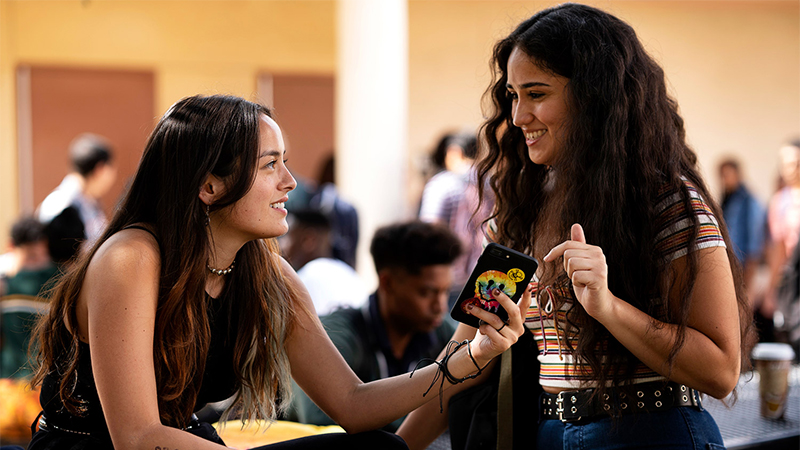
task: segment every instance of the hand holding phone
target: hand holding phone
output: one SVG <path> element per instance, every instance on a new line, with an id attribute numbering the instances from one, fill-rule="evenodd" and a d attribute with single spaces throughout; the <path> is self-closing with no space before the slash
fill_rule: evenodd
<path id="1" fill-rule="evenodd" d="M 490 243 L 484 250 L 451 311 L 451 317 L 458 321 L 474 327 L 479 327 L 479 319 L 472 315 L 467 313 L 466 307 L 471 304 L 498 315 L 504 322 L 508 320 L 508 313 L 491 294 L 494 288 L 500 289 L 515 303 L 519 300 L 538 267 L 538 262 L 532 257 L 495 243 Z"/>

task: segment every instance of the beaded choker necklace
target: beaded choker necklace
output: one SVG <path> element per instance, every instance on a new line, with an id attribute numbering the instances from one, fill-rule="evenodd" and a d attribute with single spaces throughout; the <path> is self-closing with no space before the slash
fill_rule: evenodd
<path id="1" fill-rule="evenodd" d="M 227 268 L 223 269 L 215 269 L 210 266 L 207 263 L 207 267 L 210 272 L 218 276 L 221 276 L 229 274 L 234 268 L 235 264 L 235 259 Z"/>

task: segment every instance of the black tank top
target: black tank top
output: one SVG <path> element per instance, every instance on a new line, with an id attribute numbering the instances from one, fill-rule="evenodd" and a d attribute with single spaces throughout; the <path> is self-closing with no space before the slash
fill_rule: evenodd
<path id="1" fill-rule="evenodd" d="M 206 295 L 207 310 L 211 329 L 211 339 L 202 382 L 193 411 L 199 410 L 208 403 L 225 400 L 234 394 L 240 387 L 233 370 L 233 349 L 235 341 L 235 326 L 236 320 L 228 298 L 222 297 L 216 299 Z M 78 351 L 78 366 L 75 387 L 75 397 L 84 401 L 85 412 L 80 416 L 71 415 L 65 408 L 59 396 L 59 386 L 63 379 L 55 366 L 43 380 L 40 396 L 40 401 L 47 422 L 64 429 L 86 431 L 96 435 L 109 436 L 94 380 L 92 370 L 89 345 L 80 341 Z M 151 232 L 145 228 L 137 226 L 131 226 L 127 228 L 136 228 Z"/>

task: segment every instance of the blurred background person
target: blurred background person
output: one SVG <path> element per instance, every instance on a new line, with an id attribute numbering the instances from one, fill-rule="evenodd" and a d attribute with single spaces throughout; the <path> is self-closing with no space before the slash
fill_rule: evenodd
<path id="1" fill-rule="evenodd" d="M 447 313 L 447 299 L 452 280 L 452 264 L 461 253 L 459 238 L 444 226 L 413 221 L 381 227 L 373 237 L 370 249 L 378 276 L 378 287 L 363 307 L 340 309 L 321 319 L 330 338 L 357 376 L 365 382 L 386 378 L 411 371 L 424 358 L 435 358 L 447 343 L 455 328 L 443 318 Z M 290 417 L 303 423 L 322 425 L 335 424 L 299 389 L 295 388 Z M 398 419 L 383 429 L 394 432 L 403 420 Z"/>
<path id="2" fill-rule="evenodd" d="M 447 305 L 451 306 L 460 292 L 482 250 L 481 222 L 489 216 L 491 205 L 485 203 L 480 211 L 476 214 L 479 205 L 477 183 L 477 175 L 473 166 L 478 150 L 476 134 L 463 132 L 445 134 L 440 140 L 431 156 L 433 166 L 442 169 L 430 178 L 424 188 L 420 204 L 419 219 L 426 222 L 442 224 L 454 232 L 462 242 L 463 254 L 453 263 L 453 283 Z"/>
<path id="3" fill-rule="evenodd" d="M 744 183 L 739 163 L 736 159 L 730 158 L 720 162 L 719 171 L 723 193 L 721 201 L 724 218 L 728 226 L 735 253 L 744 270 L 744 281 L 746 286 L 751 286 L 759 263 L 763 255 L 765 236 L 765 209 Z"/>
<path id="4" fill-rule="evenodd" d="M 44 227 L 38 220 L 32 217 L 22 217 L 12 225 L 11 234 L 12 251 L 17 261 L 16 271 L 0 275 L 0 295 L 6 295 L 17 294 L 33 296 L 37 296 L 50 279 L 58 273 L 57 267 L 52 261 L 49 254 L 47 237 L 45 236 Z"/>
<path id="5" fill-rule="evenodd" d="M 12 226 L 11 233 L 12 251 L 18 263 L 16 271 L 0 276 L 0 296 L 5 296 L 4 300 L 21 300 L 17 296 L 37 296 L 51 286 L 58 273 L 58 268 L 50 259 L 43 225 L 33 217 L 26 216 L 18 219 Z M 33 324 L 40 311 L 30 306 L 10 302 L 4 304 L 0 318 L 0 378 L 26 379 L 32 374 L 28 351 Z"/>
<path id="6" fill-rule="evenodd" d="M 331 224 L 327 216 L 317 210 L 305 209 L 290 214 L 290 227 L 288 233 L 280 240 L 284 255 L 293 267 L 308 290 L 318 315 L 323 316 L 342 306 L 358 307 L 365 302 L 369 293 L 364 283 L 354 269 L 343 261 L 332 257 L 333 253 Z"/>
<path id="7" fill-rule="evenodd" d="M 776 330 L 776 339 L 791 342 L 795 348 L 796 355 L 800 355 L 800 294 L 800 249 L 797 244 L 800 237 L 800 138 L 789 141 L 779 149 L 779 170 L 783 186 L 771 197 L 768 213 L 768 223 L 771 241 L 769 254 L 770 264 L 770 290 L 760 306 L 761 313 L 766 317 L 773 317 Z"/>
<path id="8" fill-rule="evenodd" d="M 113 163 L 113 148 L 104 137 L 89 133 L 85 133 L 76 137 L 70 144 L 69 153 L 72 171 L 66 175 L 58 187 L 47 196 L 38 208 L 37 215 L 39 221 L 45 224 L 50 254 L 54 261 L 61 263 L 67 262 L 75 255 L 81 245 L 91 246 L 101 234 L 107 223 L 107 218 L 99 202 L 100 198 L 109 191 L 116 179 L 117 172 Z"/>
<path id="9" fill-rule="evenodd" d="M 356 208 L 339 194 L 335 182 L 335 158 L 332 152 L 329 157 L 325 159 L 320 169 L 315 190 L 308 202 L 308 208 L 318 210 L 329 219 L 331 226 L 331 236 L 332 256 L 346 263 L 352 267 L 356 268 L 356 256 L 359 232 L 358 214 Z"/>

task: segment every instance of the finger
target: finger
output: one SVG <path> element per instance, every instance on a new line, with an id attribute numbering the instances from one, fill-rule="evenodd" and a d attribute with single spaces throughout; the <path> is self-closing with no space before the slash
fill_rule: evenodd
<path id="1" fill-rule="evenodd" d="M 469 313 L 483 322 L 485 322 L 478 327 L 482 330 L 484 325 L 485 325 L 496 330 L 501 327 L 504 323 L 502 319 L 495 314 L 485 310 L 480 307 L 476 306 L 468 310 Z"/>
<path id="2" fill-rule="evenodd" d="M 543 258 L 544 262 L 551 262 L 563 255 L 563 254 L 567 249 L 570 241 L 566 241 L 552 248 Z"/>
<path id="3" fill-rule="evenodd" d="M 594 286 L 596 287 L 604 285 L 604 276 L 596 270 L 592 268 L 592 269 L 575 270 L 570 278 L 572 281 L 573 286 L 584 287 L 590 287 Z"/>
<path id="4" fill-rule="evenodd" d="M 572 255 L 571 256 L 567 253 L 564 258 L 564 268 L 567 275 L 571 277 L 574 272 L 581 270 L 590 270 L 599 268 L 598 262 L 594 259 L 584 254 Z"/>
<path id="5" fill-rule="evenodd" d="M 492 291 L 492 295 L 500 304 L 500 305 L 505 311 L 508 318 L 508 322 L 514 324 L 522 323 L 524 321 L 519 314 L 515 314 L 516 311 L 518 311 L 518 305 L 513 302 L 502 290 L 496 288 Z"/>
<path id="6" fill-rule="evenodd" d="M 584 231 L 581 225 L 576 223 L 571 226 L 571 240 L 586 244 L 586 240 Z"/>
<path id="7" fill-rule="evenodd" d="M 569 240 L 561 243 L 551 249 L 549 253 L 542 259 L 546 262 L 551 262 L 559 257 L 564 256 L 567 251 L 572 250 L 586 250 L 591 248 L 591 246 L 587 246 L 586 242 L 581 242 L 573 240 Z"/>
<path id="8" fill-rule="evenodd" d="M 509 328 L 507 326 L 501 330 L 497 330 L 501 327 L 496 328 L 487 323 L 483 323 L 479 329 L 480 333 L 486 336 L 491 340 L 498 343 L 508 338 L 502 334 Z"/>
<path id="9" fill-rule="evenodd" d="M 524 293 L 518 303 L 519 310 L 520 310 L 523 321 L 532 302 L 533 285 L 529 283 L 526 288 Z"/>
<path id="10" fill-rule="evenodd" d="M 520 321 L 524 330 L 527 314 L 528 311 L 532 302 L 532 295 L 533 287 L 530 283 L 526 288 L 524 292 L 517 305 L 519 314 Z"/>

